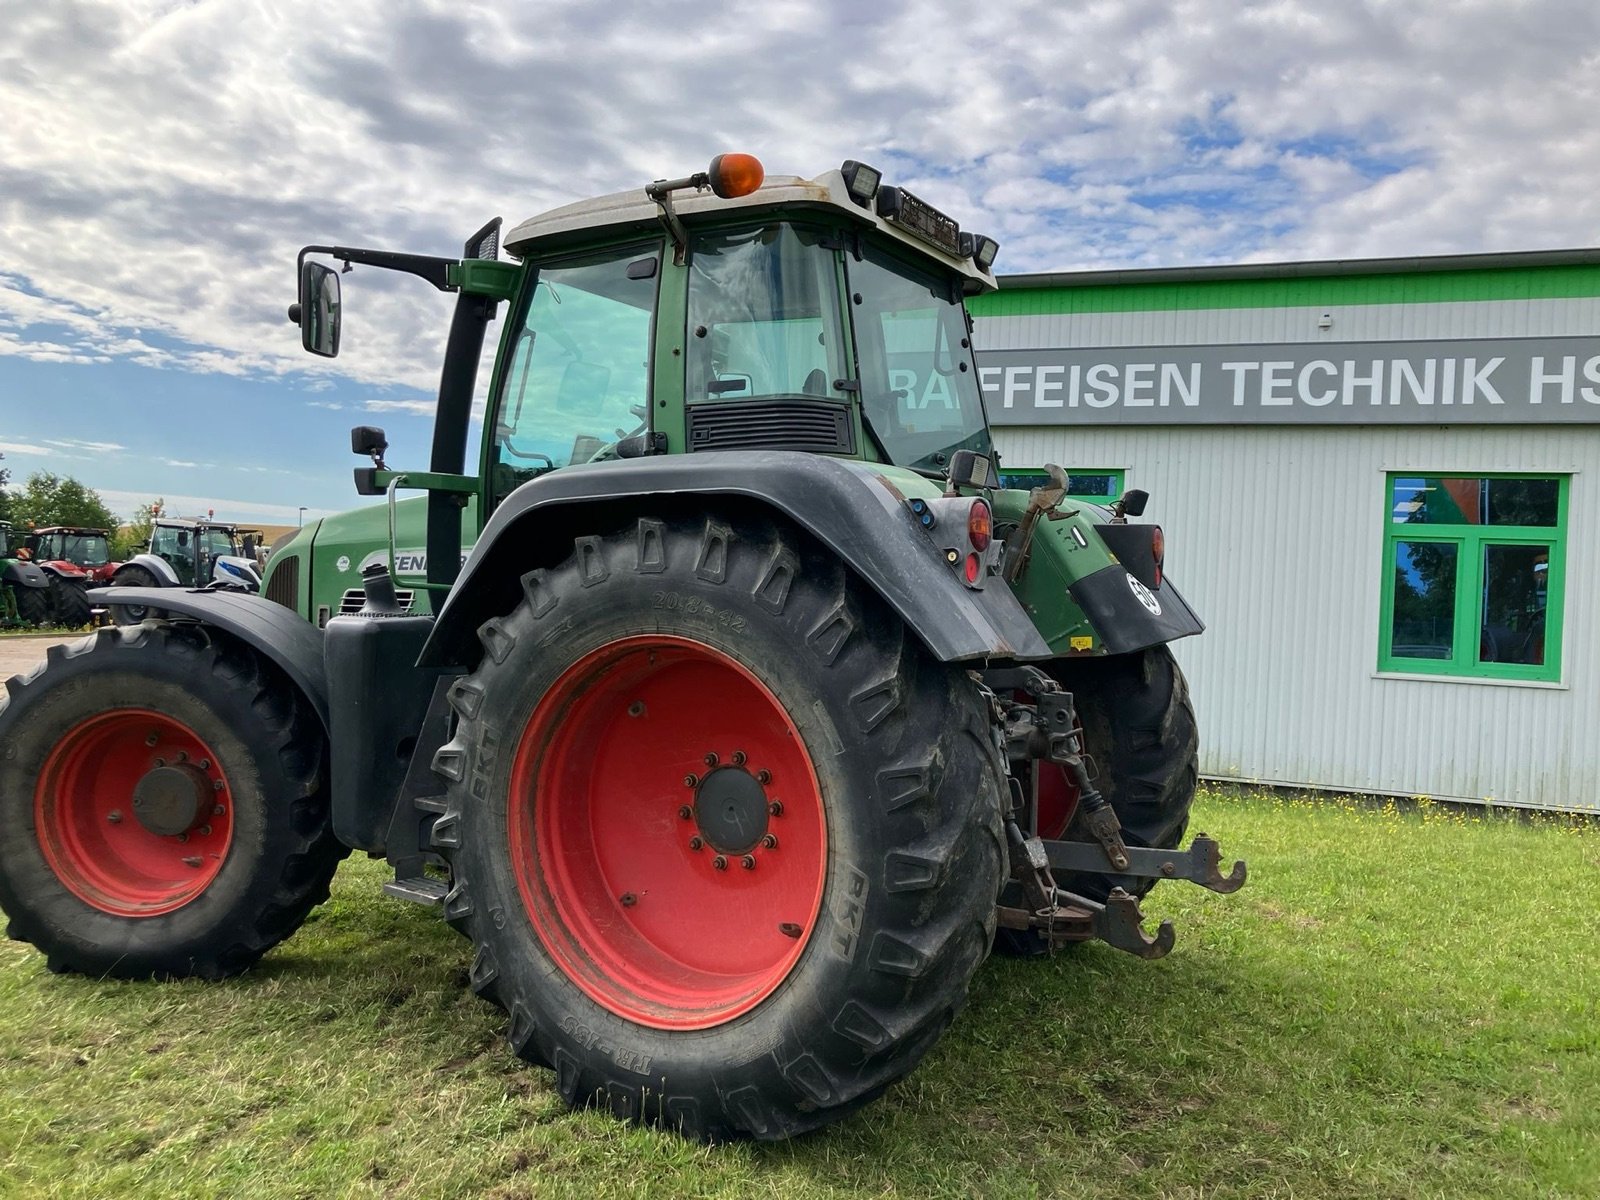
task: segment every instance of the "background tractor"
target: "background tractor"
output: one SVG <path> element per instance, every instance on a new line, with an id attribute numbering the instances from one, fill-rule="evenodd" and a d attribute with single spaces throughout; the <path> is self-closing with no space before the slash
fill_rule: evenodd
<path id="1" fill-rule="evenodd" d="M 18 543 L 12 525 L 8 522 L 0 522 L 0 627 L 35 627 L 48 623 L 51 618 L 51 598 L 49 577 L 33 562 L 31 552 Z"/>
<path id="2" fill-rule="evenodd" d="M 53 622 L 64 627 L 79 628 L 92 621 L 92 606 L 87 595 L 89 586 L 110 580 L 119 564 L 111 562 L 107 530 L 81 527 L 54 526 L 29 529 L 24 540 L 36 563 L 46 574 L 50 584 Z"/>
<path id="3" fill-rule="evenodd" d="M 322 520 L 274 549 L 263 595 L 117 587 L 97 594 L 115 607 L 167 613 L 52 652 L 44 672 L 11 683 L 0 719 L 0 905 L 55 969 L 121 976 L 221 976 L 244 970 L 301 923 L 351 848 L 388 858 L 391 896 L 432 906 L 472 944 L 470 987 L 506 1011 L 512 1051 L 551 1070 L 562 1097 L 703 1138 L 790 1136 L 855 1111 L 912 1069 L 952 1020 L 992 946 L 1034 953 L 1092 938 L 1149 959 L 1172 948 L 1173 928 L 1143 929 L 1138 898 L 1158 878 L 1183 878 L 1226 893 L 1245 881 L 1206 837 L 1178 850 L 1196 784 L 1196 730 L 1184 682 L 1167 644 L 1203 627 L 1163 570 L 1164 542 L 1132 492 L 1107 509 L 1067 502 L 1059 469 L 1031 493 L 1002 488 L 977 381 L 963 296 L 992 288 L 996 246 L 856 161 L 814 179 L 772 178 L 747 155 L 722 155 L 704 172 L 552 211 L 501 234 L 490 222 L 456 259 L 320 244 L 301 251 L 295 320 L 311 353 L 340 350 L 340 263 L 411 273 L 455 296 L 428 470 L 390 470 L 381 430 L 354 430 L 357 490 L 387 507 Z M 467 471 L 468 432 L 482 340 L 506 304 L 476 469 Z"/>
<path id="4" fill-rule="evenodd" d="M 155 516 L 147 549 L 115 568 L 110 581 L 117 588 L 215 588 L 258 593 L 261 583 L 255 556 L 258 541 L 253 531 L 241 531 L 233 524 L 215 522 L 208 517 L 189 519 Z M 130 625 L 163 613 L 144 604 L 119 604 L 112 606 L 113 620 Z"/>

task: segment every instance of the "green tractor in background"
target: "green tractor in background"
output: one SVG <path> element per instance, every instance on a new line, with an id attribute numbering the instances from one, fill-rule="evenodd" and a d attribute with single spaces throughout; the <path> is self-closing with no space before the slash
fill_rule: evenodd
<path id="1" fill-rule="evenodd" d="M 721 155 L 708 171 L 556 210 L 513 228 L 503 262 L 495 220 L 456 259 L 326 245 L 302 250 L 294 319 L 313 354 L 339 352 L 340 263 L 407 272 L 456 295 L 428 470 L 391 470 L 381 430 L 354 430 L 357 490 L 387 505 L 321 520 L 274 548 L 261 594 L 118 588 L 96 594 L 110 606 L 162 607 L 167 617 L 107 630 L 11 685 L 0 719 L 0 904 L 55 969 L 121 976 L 222 976 L 244 970 L 301 924 L 350 848 L 389 859 L 391 896 L 433 906 L 472 943 L 470 986 L 507 1012 L 512 1051 L 552 1070 L 562 1097 L 706 1138 L 790 1136 L 853 1112 L 911 1070 L 950 1023 L 992 946 L 1030 954 L 1093 938 L 1147 959 L 1172 948 L 1171 925 L 1145 932 L 1137 899 L 1159 878 L 1182 878 L 1228 893 L 1245 881 L 1204 835 L 1179 850 L 1196 784 L 1196 723 L 1168 643 L 1203 627 L 1164 572 L 1160 529 L 1134 523 L 1145 497 L 1131 492 L 1106 509 L 1069 502 L 1059 469 L 1031 492 L 1001 488 L 972 353 L 964 296 L 992 288 L 995 246 L 857 161 L 814 179 L 770 178 L 749 155 Z M 478 462 L 466 469 L 471 406 L 483 337 L 506 304 Z"/>
<path id="2" fill-rule="evenodd" d="M 0 628 L 25 628 L 46 625 L 52 618 L 51 580 L 32 559 L 32 553 L 18 541 L 11 523 L 0 521 Z"/>

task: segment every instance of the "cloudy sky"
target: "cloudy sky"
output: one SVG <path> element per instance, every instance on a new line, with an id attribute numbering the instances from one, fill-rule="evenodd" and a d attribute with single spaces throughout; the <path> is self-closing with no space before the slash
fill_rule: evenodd
<path id="1" fill-rule="evenodd" d="M 1600 7 L 1591 0 L 1177 0 L 795 3 L 475 2 L 170 0 L 0 0 L 0 448 L 15 479 L 44 468 L 83 478 L 122 511 L 159 494 L 180 509 L 278 523 L 351 505 L 349 425 L 384 423 L 396 464 L 426 464 L 433 387 L 451 302 L 418 281 L 361 269 L 346 278 L 345 353 L 331 364 L 305 356 L 286 317 L 298 247 L 320 241 L 448 254 L 491 215 L 514 221 L 560 203 L 695 170 L 724 149 L 755 152 L 773 173 L 816 174 L 851 156 L 869 161 L 971 227 L 999 236 L 1002 272 L 1539 249 L 1600 242 Z"/>

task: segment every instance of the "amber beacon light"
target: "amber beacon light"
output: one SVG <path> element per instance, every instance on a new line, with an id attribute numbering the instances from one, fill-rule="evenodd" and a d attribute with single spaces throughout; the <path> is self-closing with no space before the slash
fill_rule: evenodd
<path id="1" fill-rule="evenodd" d="M 758 159 L 751 155 L 740 153 L 720 154 L 712 160 L 708 171 L 709 183 L 714 193 L 721 198 L 734 198 L 748 195 L 760 187 L 764 179 L 764 168 Z"/>

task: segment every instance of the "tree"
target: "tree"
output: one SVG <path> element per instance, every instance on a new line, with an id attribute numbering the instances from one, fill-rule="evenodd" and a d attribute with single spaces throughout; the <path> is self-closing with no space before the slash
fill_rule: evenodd
<path id="1" fill-rule="evenodd" d="M 11 500 L 6 488 L 9 478 L 9 469 L 0 468 L 0 521 L 6 521 L 11 520 Z M 4 454 L 0 454 L 0 459 L 4 458 Z"/>
<path id="2" fill-rule="evenodd" d="M 11 497 L 12 521 L 20 527 L 31 523 L 38 526 L 71 525 L 115 530 L 119 523 L 97 492 L 73 478 L 59 476 L 49 472 L 37 472 L 29 477 L 25 485 Z"/>
<path id="3" fill-rule="evenodd" d="M 145 548 L 151 539 L 154 514 L 160 510 L 164 503 L 160 497 L 153 501 L 135 507 L 131 521 L 117 530 L 112 541 L 112 559 L 120 561 L 126 561 Z"/>

